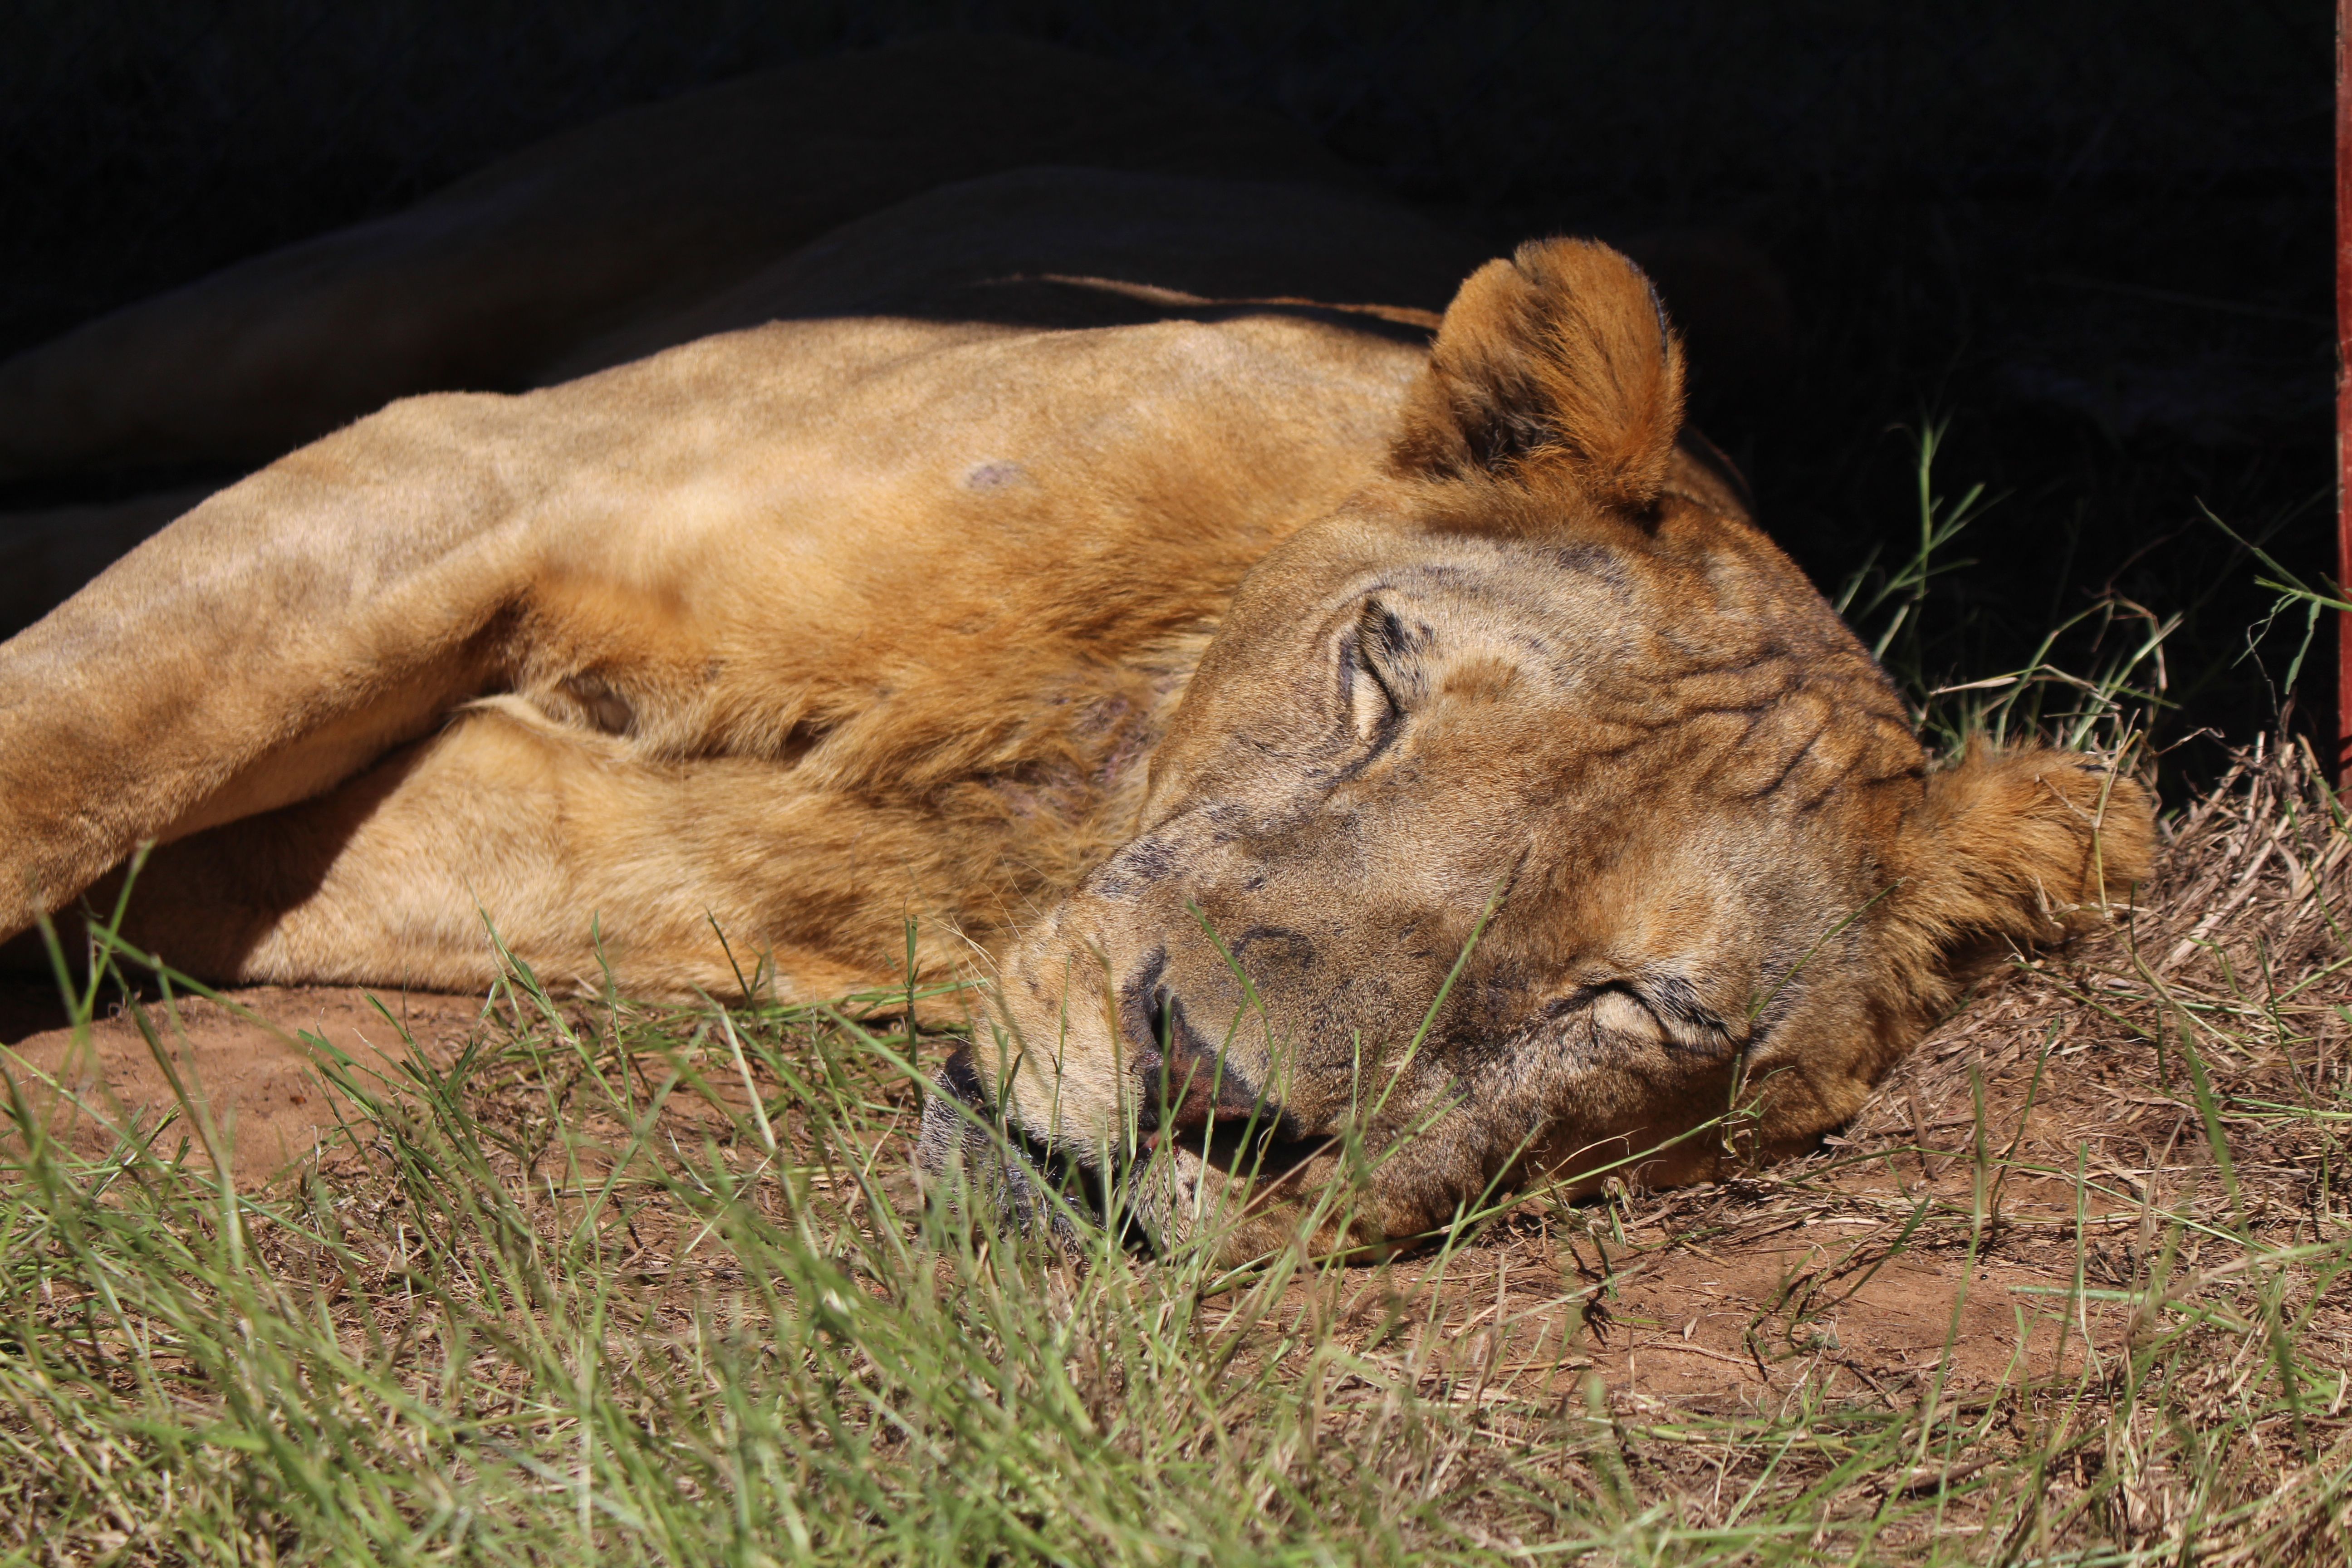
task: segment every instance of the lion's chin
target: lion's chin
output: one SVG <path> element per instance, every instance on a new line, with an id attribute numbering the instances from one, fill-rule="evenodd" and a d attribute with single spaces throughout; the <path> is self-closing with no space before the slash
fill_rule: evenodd
<path id="1" fill-rule="evenodd" d="M 916 1154 L 917 1170 L 933 1200 L 982 1231 L 1039 1238 L 1066 1254 L 1083 1248 L 1087 1232 L 1101 1217 L 1083 1194 L 1088 1185 L 1066 1158 L 1005 1123 L 988 1097 L 969 1046 L 952 1052 L 926 1096 Z"/>

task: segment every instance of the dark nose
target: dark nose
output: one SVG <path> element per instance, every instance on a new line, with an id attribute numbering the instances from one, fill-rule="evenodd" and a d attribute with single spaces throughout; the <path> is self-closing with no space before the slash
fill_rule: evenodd
<path id="1" fill-rule="evenodd" d="M 1238 1131 L 1254 1121 L 1260 1132 L 1289 1137 L 1286 1120 L 1277 1108 L 1265 1102 L 1262 1090 L 1239 1068 L 1209 1045 L 1187 1017 L 1181 1000 L 1166 982 L 1167 965 L 1164 950 L 1155 950 L 1122 991 L 1120 1015 L 1140 1089 L 1139 1129 L 1148 1133 L 1174 1135 L 1215 1127 Z"/>

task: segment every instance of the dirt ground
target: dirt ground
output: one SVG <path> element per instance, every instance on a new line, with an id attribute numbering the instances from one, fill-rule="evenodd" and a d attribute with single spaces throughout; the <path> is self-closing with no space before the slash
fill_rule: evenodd
<path id="1" fill-rule="evenodd" d="M 1575 1351 L 1559 1371 L 1599 1370 L 1617 1403 L 1654 1413 L 1666 1407 L 1725 1415 L 1766 1410 L 1801 1386 L 1815 1396 L 1913 1405 L 1928 1393 L 1982 1399 L 2003 1386 L 2079 1373 L 2087 1351 L 2111 1358 L 2129 1339 L 2126 1311 L 2095 1302 L 2065 1321 L 2079 1262 L 2092 1289 L 2149 1247 L 2149 1215 L 2113 1189 L 2152 1177 L 2171 1196 L 2209 1184 L 2213 1170 L 2200 1138 L 2177 1136 L 2195 1117 L 2172 1101 L 2133 1092 L 2152 1081 L 2152 1051 L 2105 1038 L 2052 1051 L 1986 1048 L 1990 1018 L 1966 1019 L 1931 1040 L 1884 1086 L 1856 1126 L 1812 1158 L 1769 1167 L 1722 1185 L 1663 1194 L 1629 1193 L 1576 1209 L 1523 1209 L 1488 1248 L 1465 1256 L 1449 1285 L 1467 1297 L 1499 1295 L 1530 1373 L 1558 1378 L 1546 1347 L 1564 1332 Z M 2051 1001 L 2044 975 L 2011 980 L 1987 1009 L 2021 1023 Z M 1610 1278 L 1576 1327 L 1563 1322 L 1564 1294 L 1603 1279 Z M 2074 1171 L 2080 1152 L 2094 1181 L 2078 1215 Z"/>
<path id="2" fill-rule="evenodd" d="M 350 1111 L 322 1086 L 302 1036 L 327 1042 L 366 1068 L 387 1073 L 408 1053 L 404 1035 L 428 1050 L 455 1050 L 479 1018 L 480 999 L 340 987 L 247 987 L 227 992 L 228 1005 L 194 997 L 144 1008 L 153 1044 L 132 1016 L 119 1006 L 100 1016 L 79 1047 L 55 983 L 7 977 L 0 985 L 0 1059 L 58 1135 L 83 1155 L 103 1155 L 121 1129 L 139 1129 L 146 1136 L 178 1109 L 174 1075 L 211 1119 L 240 1187 L 254 1189 L 315 1154 Z M 184 1116 L 165 1127 L 156 1150 L 168 1157 L 184 1139 L 193 1162 L 208 1163 L 207 1137 Z"/>

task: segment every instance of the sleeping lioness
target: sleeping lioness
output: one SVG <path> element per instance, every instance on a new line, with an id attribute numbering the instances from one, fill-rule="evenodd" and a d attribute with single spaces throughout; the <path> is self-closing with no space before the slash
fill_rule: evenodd
<path id="1" fill-rule="evenodd" d="M 1792 1149 L 1836 1124 L 1988 958 L 2096 918 L 2147 869 L 2151 808 L 2138 786 L 2068 752 L 1984 749 L 1931 768 L 1885 677 L 1803 576 L 1751 522 L 1734 476 L 1683 424 L 1683 348 L 1643 272 L 1599 243 L 1546 239 L 1473 271 L 1439 321 L 1402 303 L 1279 286 L 1284 258 L 1307 280 L 1423 241 L 1407 215 L 1326 193 L 1149 174 L 1044 169 L 948 188 L 840 230 L 667 332 L 762 320 L 525 395 L 437 395 L 398 401 L 205 500 L 0 651 L 0 934 L 68 905 L 152 839 L 126 934 L 175 966 L 212 978 L 480 987 L 497 970 L 484 921 L 543 978 L 650 994 L 761 992 L 801 1000 L 904 981 L 904 921 L 917 921 L 924 977 L 986 980 L 989 1000 L 927 1115 L 927 1159 L 974 1166 L 1001 1204 L 1039 1214 L 1035 1186 L 990 1152 L 988 1114 L 1038 1153 L 1098 1172 L 1156 1148 L 1136 1216 L 1165 1241 L 1220 1220 L 1217 1246 L 1240 1257 L 1281 1240 L 1360 1146 L 1352 1239 L 1412 1236 L 1500 1184 L 1659 1148 L 1740 1100 L 1757 1148 Z M 1645 1168 L 1659 1182 L 1706 1175 L 1727 1143 L 1674 1143 Z M 1265 1182 L 1243 1210 L 1223 1207 L 1234 1167 Z M 1251 235 L 1239 260 L 1192 236 Z M 1217 287 L 1264 263 L 1276 287 Z"/>

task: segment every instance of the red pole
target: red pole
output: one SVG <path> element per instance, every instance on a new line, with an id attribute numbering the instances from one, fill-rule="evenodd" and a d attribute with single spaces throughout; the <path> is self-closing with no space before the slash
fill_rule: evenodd
<path id="1" fill-rule="evenodd" d="M 2338 0 L 2338 33 L 2336 64 L 2336 273 L 2339 360 L 2338 386 L 2338 597 L 2352 592 L 2352 0 Z M 2338 652 L 2336 768 L 2339 789 L 2352 784 L 2352 615 L 2338 612 Z"/>

